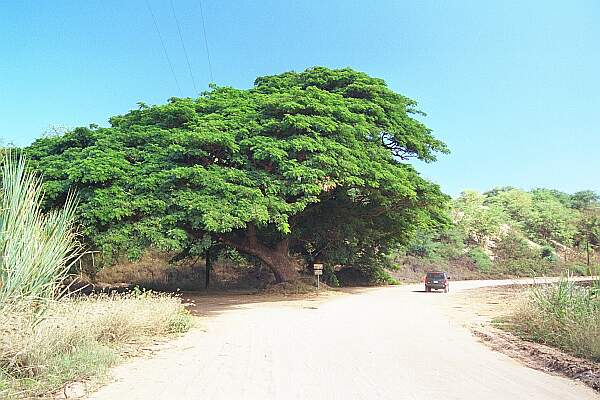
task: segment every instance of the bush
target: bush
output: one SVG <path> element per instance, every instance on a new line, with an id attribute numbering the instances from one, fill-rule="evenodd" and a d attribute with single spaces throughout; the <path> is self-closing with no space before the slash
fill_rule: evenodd
<path id="1" fill-rule="evenodd" d="M 342 286 L 353 286 L 376 285 L 396 285 L 400 283 L 399 281 L 390 275 L 388 271 L 381 267 L 371 266 L 369 268 L 347 267 L 343 268 L 335 274 Z"/>
<path id="2" fill-rule="evenodd" d="M 510 234 L 503 237 L 497 244 L 494 250 L 495 253 L 500 260 L 512 260 L 535 259 L 540 259 L 539 251 L 531 247 L 530 243 L 522 236 L 515 234 Z"/>
<path id="3" fill-rule="evenodd" d="M 395 278 L 391 276 L 389 272 L 385 269 L 381 267 L 375 267 L 366 271 L 368 275 L 370 284 L 383 285 L 398 285 L 400 282 Z"/>
<path id="4" fill-rule="evenodd" d="M 557 258 L 555 250 L 550 246 L 546 245 L 541 248 L 540 253 L 540 257 L 545 260 L 552 262 L 556 262 Z"/>
<path id="5" fill-rule="evenodd" d="M 404 255 L 428 259 L 429 261 L 439 262 L 454 258 L 461 257 L 464 246 L 464 236 L 456 229 L 446 229 L 441 232 L 423 231 L 419 230 L 415 236 L 405 248 Z"/>
<path id="6" fill-rule="evenodd" d="M 548 246 L 537 249 L 521 235 L 507 235 L 496 246 L 495 251 L 497 258 L 496 265 L 498 270 L 511 275 L 522 276 L 527 276 L 542 275 L 547 273 L 555 266 L 555 262 L 550 255 L 554 255 L 554 250 Z M 541 254 L 545 254 L 547 257 L 543 258 Z"/>
<path id="7" fill-rule="evenodd" d="M 470 250 L 467 255 L 475 264 L 479 272 L 490 272 L 492 266 L 492 262 L 490 258 L 484 250 L 479 247 L 475 247 Z"/>
<path id="8" fill-rule="evenodd" d="M 323 276 L 323 280 L 328 286 L 333 287 L 340 287 L 340 283 L 333 269 L 330 265 L 326 264 L 324 265 Z"/>

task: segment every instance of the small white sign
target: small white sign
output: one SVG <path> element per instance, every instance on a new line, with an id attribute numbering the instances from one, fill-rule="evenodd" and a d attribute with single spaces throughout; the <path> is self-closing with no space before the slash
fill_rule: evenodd
<path id="1" fill-rule="evenodd" d="M 323 264 L 319 264 L 321 263 L 317 264 L 314 264 L 314 270 L 323 270 Z"/>
<path id="2" fill-rule="evenodd" d="M 314 275 L 321 275 L 324 273 L 322 272 L 324 271 L 315 269 L 314 271 Z"/>

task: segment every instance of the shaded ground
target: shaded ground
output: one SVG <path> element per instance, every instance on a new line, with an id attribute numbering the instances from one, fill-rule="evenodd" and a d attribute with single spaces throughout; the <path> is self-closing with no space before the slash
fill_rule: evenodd
<path id="1" fill-rule="evenodd" d="M 340 290 L 322 290 L 317 293 L 316 290 L 307 293 L 293 294 L 266 292 L 246 291 L 242 290 L 223 292 L 187 292 L 183 293 L 182 298 L 187 305 L 187 309 L 191 311 L 195 316 L 202 317 L 215 317 L 221 314 L 237 310 L 255 307 L 260 307 L 279 306 L 313 308 L 324 302 L 345 294 L 352 293 L 360 293 L 361 289 L 348 289 Z"/>
<path id="2" fill-rule="evenodd" d="M 419 292 L 421 285 L 366 289 L 352 295 L 337 293 L 317 298 L 311 297 L 281 301 L 249 302 L 227 295 L 213 301 L 199 296 L 187 297 L 195 302 L 194 312 L 201 314 L 199 327 L 150 358 L 134 360 L 113 370 L 115 382 L 92 395 L 91 399 L 184 399 L 188 398 L 227 399 L 472 399 L 598 399 L 596 392 L 581 384 L 529 368 L 502 354 L 492 351 L 473 336 L 459 316 L 451 316 L 453 301 L 466 289 L 507 282 L 490 281 L 452 282 L 451 294 Z"/>

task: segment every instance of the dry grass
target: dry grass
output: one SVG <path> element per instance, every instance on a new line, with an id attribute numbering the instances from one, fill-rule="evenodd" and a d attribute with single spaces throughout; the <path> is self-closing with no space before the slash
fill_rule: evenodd
<path id="1" fill-rule="evenodd" d="M 124 295 L 104 295 L 66 299 L 49 303 L 41 317 L 33 312 L 9 312 L 0 316 L 0 398 L 11 397 L 18 398 L 46 394 L 60 388 L 66 382 L 100 376 L 112 365 L 118 362 L 120 350 L 127 345 L 142 344 L 155 336 L 186 331 L 193 321 L 177 297 L 159 294 L 138 292 Z"/>

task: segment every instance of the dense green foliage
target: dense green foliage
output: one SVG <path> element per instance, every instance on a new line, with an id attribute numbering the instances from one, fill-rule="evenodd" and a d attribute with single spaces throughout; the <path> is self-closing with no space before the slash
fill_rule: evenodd
<path id="1" fill-rule="evenodd" d="M 421 231 L 405 249 L 405 255 L 429 259 L 433 262 L 451 264 L 455 260 L 468 259 L 477 271 L 485 273 L 520 275 L 546 274 L 560 263 L 565 267 L 580 272 L 586 272 L 579 265 L 593 266 L 600 241 L 600 198 L 593 191 L 582 191 L 571 195 L 559 191 L 547 189 L 537 189 L 526 191 L 511 187 L 500 187 L 487 192 L 465 191 L 453 200 L 451 214 L 454 223 L 443 231 L 435 230 Z"/>
<path id="2" fill-rule="evenodd" d="M 496 189 L 482 194 L 474 191 L 465 191 L 455 200 L 453 208 L 457 225 L 472 242 L 478 243 L 485 238 L 495 238 L 508 228 L 520 231 L 531 240 L 540 243 L 549 244 L 555 242 L 567 245 L 571 244 L 577 232 L 578 209 L 569 201 L 570 195 L 546 189 L 535 189 L 529 192 L 509 187 Z"/>
<path id="3" fill-rule="evenodd" d="M 258 78 L 251 89 L 243 90 L 226 87 L 214 87 L 196 99 L 172 98 L 167 104 L 155 106 L 139 105 L 139 109 L 111 118 L 109 128 L 79 128 L 61 135 L 39 139 L 26 150 L 43 176 L 49 206 L 63 204 L 70 189 L 77 190 L 81 199 L 79 215 L 86 241 L 108 257 L 124 253 L 135 259 L 148 247 L 191 255 L 200 254 L 216 242 L 259 258 L 272 269 L 278 280 L 294 279 L 295 269 L 290 256 L 299 256 L 309 263 L 318 259 L 330 264 L 355 265 L 369 269 L 385 259 L 390 249 L 409 240 L 417 228 L 425 229 L 445 221 L 447 198 L 437 186 L 421 178 L 407 160 L 413 157 L 427 162 L 435 160 L 435 153 L 448 151 L 415 116 L 422 115 L 414 101 L 390 90 L 383 81 L 349 69 L 333 70 L 317 67 L 299 73 L 293 72 Z"/>

